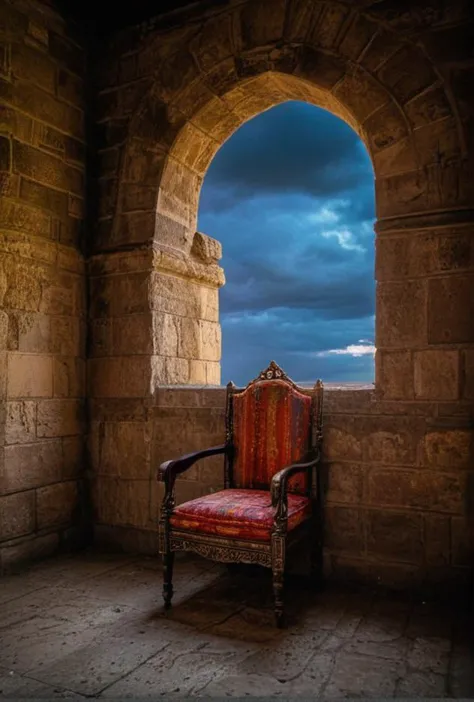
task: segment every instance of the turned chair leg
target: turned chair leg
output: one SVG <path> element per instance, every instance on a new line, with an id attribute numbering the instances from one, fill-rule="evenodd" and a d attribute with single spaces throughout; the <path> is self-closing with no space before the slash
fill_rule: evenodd
<path id="1" fill-rule="evenodd" d="M 171 606 L 171 602 L 173 595 L 173 585 L 172 583 L 174 559 L 175 555 L 173 551 L 167 550 L 163 555 L 163 596 L 165 609 L 169 609 Z"/>
<path id="2" fill-rule="evenodd" d="M 273 535 L 272 542 L 272 568 L 273 582 L 274 608 L 276 624 L 277 628 L 283 628 L 285 623 L 284 612 L 284 595 L 285 563 L 285 539 L 277 535 Z"/>
<path id="3" fill-rule="evenodd" d="M 277 628 L 284 628 L 284 573 L 281 571 L 273 571 L 273 582 L 274 604 L 275 619 Z"/>

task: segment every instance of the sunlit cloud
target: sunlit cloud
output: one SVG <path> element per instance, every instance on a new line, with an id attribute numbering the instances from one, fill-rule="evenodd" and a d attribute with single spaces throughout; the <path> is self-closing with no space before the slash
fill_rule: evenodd
<path id="1" fill-rule="evenodd" d="M 374 355 L 376 350 L 375 346 L 369 342 L 363 343 L 359 342 L 358 344 L 352 344 L 340 349 L 331 349 L 317 353 L 317 357 L 327 357 L 331 355 L 342 356 L 348 355 L 346 356 L 358 357 L 370 355 Z"/>
<path id="2" fill-rule="evenodd" d="M 362 253 L 366 251 L 361 245 L 354 242 L 354 238 L 352 232 L 346 228 L 341 230 L 332 230 L 320 232 L 322 236 L 327 239 L 331 238 L 335 238 L 343 249 L 362 252 Z"/>

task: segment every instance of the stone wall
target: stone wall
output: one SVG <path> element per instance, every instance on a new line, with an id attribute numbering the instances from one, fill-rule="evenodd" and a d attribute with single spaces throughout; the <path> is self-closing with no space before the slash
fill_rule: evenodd
<path id="1" fill-rule="evenodd" d="M 51 9 L 37 3 L 20 0 L 0 3 L 0 389 L 1 396 L 0 441 L 0 565 L 7 568 L 11 562 L 50 553 L 61 544 L 76 539 L 81 521 L 85 377 L 85 321 L 86 309 L 84 260 L 81 251 L 83 239 L 85 158 L 84 131 L 84 75 L 85 59 L 80 40 Z"/>
<path id="2" fill-rule="evenodd" d="M 468 526 L 472 508 L 467 498 L 474 474 L 472 468 L 472 435 L 469 429 L 469 405 L 461 407 L 443 403 L 390 402 L 377 399 L 374 390 L 328 390 L 325 395 L 324 444 L 326 481 L 325 540 L 326 576 L 341 579 L 350 578 L 397 587 L 466 588 L 470 577 L 472 557 Z M 224 411 L 225 389 L 163 388 L 158 391 L 155 403 L 147 406 L 135 401 L 109 406 L 105 418 L 103 406 L 93 402 L 94 414 L 102 417 L 94 433 L 96 437 L 96 537 L 99 543 L 155 554 L 157 550 L 157 522 L 163 486 L 156 481 L 156 470 L 161 462 L 188 452 L 222 443 L 224 439 Z M 223 487 L 223 462 L 219 456 L 199 463 L 176 482 L 177 502 L 183 502 Z"/>

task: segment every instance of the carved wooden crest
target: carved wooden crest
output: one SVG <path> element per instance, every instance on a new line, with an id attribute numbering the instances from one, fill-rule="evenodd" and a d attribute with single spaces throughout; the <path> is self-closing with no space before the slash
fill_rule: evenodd
<path id="1" fill-rule="evenodd" d="M 265 370 L 261 371 L 255 380 L 274 380 L 278 379 L 280 380 L 284 380 L 288 382 L 293 383 L 291 380 L 275 361 L 272 360 L 269 365 Z"/>

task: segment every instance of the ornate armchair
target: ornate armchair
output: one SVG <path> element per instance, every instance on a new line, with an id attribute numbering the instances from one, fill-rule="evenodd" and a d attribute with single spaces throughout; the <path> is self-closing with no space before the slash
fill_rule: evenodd
<path id="1" fill-rule="evenodd" d="M 323 386 L 319 379 L 311 391 L 304 391 L 292 382 L 274 361 L 242 390 L 230 382 L 227 386 L 226 419 L 226 439 L 224 444 L 162 463 L 158 475 L 166 484 L 159 524 L 159 548 L 163 558 L 164 574 L 163 595 L 166 609 L 170 607 L 173 594 L 172 577 L 175 550 L 190 550 L 220 562 L 261 564 L 272 569 L 275 613 L 277 626 L 282 626 L 284 611 L 283 592 L 285 564 L 288 549 L 306 537 L 310 547 L 312 576 L 320 579 L 322 570 L 320 451 L 321 447 Z M 174 489 L 176 478 L 199 460 L 218 454 L 224 455 L 224 490 L 175 506 Z"/>

